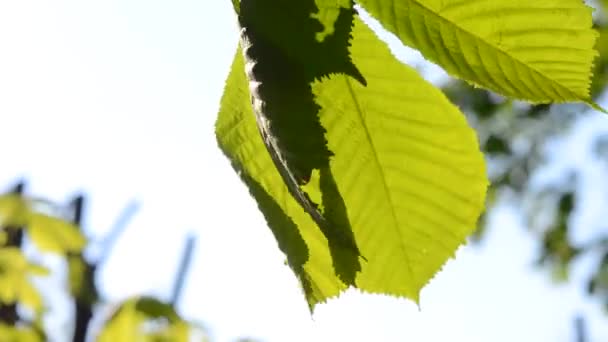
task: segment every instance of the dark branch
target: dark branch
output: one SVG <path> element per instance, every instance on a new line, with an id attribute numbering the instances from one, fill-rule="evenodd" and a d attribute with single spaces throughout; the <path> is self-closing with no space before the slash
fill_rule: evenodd
<path id="1" fill-rule="evenodd" d="M 95 284 L 95 275 L 96 265 L 89 263 L 81 253 L 73 253 L 68 256 L 70 258 L 75 258 L 74 262 L 81 262 L 84 266 L 83 274 L 79 275 L 82 280 L 81 284 L 73 294 L 74 298 L 75 322 L 74 334 L 72 342 L 85 342 L 89 325 L 93 315 L 93 306 L 97 299 L 97 290 Z M 84 196 L 79 195 L 74 198 L 72 204 L 74 212 L 73 219 L 73 223 L 81 229 L 85 200 Z"/>

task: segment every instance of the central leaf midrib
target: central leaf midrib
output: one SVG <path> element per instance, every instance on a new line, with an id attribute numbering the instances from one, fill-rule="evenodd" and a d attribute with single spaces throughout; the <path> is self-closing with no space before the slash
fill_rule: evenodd
<path id="1" fill-rule="evenodd" d="M 393 200 L 387 184 L 386 177 L 382 168 L 374 143 L 364 119 L 363 115 L 363 111 L 357 99 L 356 95 L 348 78 L 344 76 L 344 80 L 356 110 L 356 112 L 372 152 L 373 157 L 379 174 L 381 179 L 383 189 L 390 205 L 390 211 L 392 219 L 394 223 L 394 229 L 399 237 L 399 245 L 403 255 L 404 255 L 411 281 L 416 281 L 413 271 L 411 267 L 411 262 L 409 256 L 403 243 L 403 237 L 399 228 L 399 221 L 395 212 Z"/>
<path id="2" fill-rule="evenodd" d="M 558 82 L 549 77 L 545 76 L 542 72 L 535 68 L 528 65 L 519 59 L 510 54 L 510 53 L 499 48 L 490 42 L 470 31 L 460 26 L 456 23 L 436 12 L 417 0 L 408 0 L 412 3 L 418 6 L 429 13 L 433 16 L 445 22 L 449 25 L 478 41 L 486 45 L 516 62 L 518 64 L 530 70 L 535 74 L 546 80 L 555 87 L 555 86 L 577 99 L 586 101 L 577 94 L 573 92 L 568 88 L 563 86 Z M 397 27 L 398 23 L 396 21 L 395 24 L 396 30 L 398 31 Z M 395 0 L 390 1 L 394 7 Z M 466 60 L 465 58 L 465 62 L 468 63 Z"/>

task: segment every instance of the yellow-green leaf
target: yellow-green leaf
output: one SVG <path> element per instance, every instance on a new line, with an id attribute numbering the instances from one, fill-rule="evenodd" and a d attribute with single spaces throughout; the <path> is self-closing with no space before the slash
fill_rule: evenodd
<path id="1" fill-rule="evenodd" d="M 190 328 L 188 324 L 178 316 L 173 307 L 154 298 L 146 297 L 134 297 L 123 302 L 108 321 L 98 337 L 98 342 L 119 342 L 142 341 L 164 341 L 187 342 L 190 334 Z M 158 321 L 153 325 L 144 327 L 144 323 L 149 320 L 159 319 L 157 318 L 163 318 L 166 320 Z"/>
<path id="2" fill-rule="evenodd" d="M 241 178 L 247 185 L 251 194 L 257 201 L 282 251 L 287 255 L 288 263 L 300 280 L 310 306 L 336 295 L 347 287 L 334 275 L 334 273 L 326 239 L 312 219 L 291 196 L 262 141 L 251 105 L 247 79 L 244 69 L 244 61 L 240 48 L 236 54 L 228 77 L 219 115 L 216 124 L 216 133 L 219 145 L 226 155 Z"/>
<path id="3" fill-rule="evenodd" d="M 18 302 L 29 307 L 37 313 L 41 313 L 43 309 L 43 303 L 42 298 L 38 291 L 30 281 L 29 276 L 34 271 L 36 272 L 41 271 L 42 267 L 29 263 L 21 251 L 21 250 L 15 247 L 0 248 L 0 302 L 5 303 L 11 303 Z"/>
<path id="4" fill-rule="evenodd" d="M 44 266 L 32 263 L 28 263 L 28 272 L 33 275 L 40 276 L 46 276 L 50 275 L 50 270 Z"/>
<path id="5" fill-rule="evenodd" d="M 439 269 L 474 229 L 483 206 L 487 182 L 484 163 L 475 135 L 462 114 L 439 90 L 422 79 L 415 70 L 399 62 L 365 24 L 357 19 L 353 32 L 351 52 L 354 63 L 368 82 L 366 87 L 345 75 L 334 75 L 313 85 L 330 149 L 335 155 L 331 160 L 331 171 L 347 207 L 348 216 L 357 244 L 367 261 L 361 262 L 361 271 L 356 275 L 355 286 L 365 291 L 403 296 L 418 300 L 419 291 Z M 219 144 L 256 199 L 290 265 L 302 283 L 310 306 L 337 294 L 346 287 L 337 275 L 327 241 L 296 201 L 289 195 L 260 138 L 251 108 L 242 58 L 237 53 L 226 87 L 216 127 Z"/>
<path id="6" fill-rule="evenodd" d="M 0 302 L 5 303 L 11 303 L 17 301 L 19 295 L 19 291 L 26 280 L 26 272 L 28 265 L 28 263 L 25 257 L 19 249 L 14 247 L 9 247 L 7 248 L 0 248 Z"/>
<path id="7" fill-rule="evenodd" d="M 29 326 L 19 326 L 17 327 L 4 324 L 0 324 L 0 341 L 5 342 L 42 342 L 43 340 L 42 336 L 33 328 Z"/>
<path id="8" fill-rule="evenodd" d="M 21 227 L 27 223 L 29 212 L 29 208 L 27 203 L 20 195 L 13 194 L 0 195 L 0 227 L 8 226 L 15 227 Z"/>
<path id="9" fill-rule="evenodd" d="M 140 341 L 142 333 L 141 328 L 141 324 L 145 321 L 145 317 L 137 312 L 135 309 L 135 303 L 130 300 L 122 304 L 117 310 L 113 317 L 108 321 L 98 337 L 97 341 L 102 342 L 117 342 Z"/>
<path id="10" fill-rule="evenodd" d="M 18 301 L 22 304 L 28 307 L 37 313 L 41 313 L 44 308 L 43 300 L 39 292 L 31 283 L 26 281 L 22 283 L 22 285 L 19 289 Z"/>
<path id="11" fill-rule="evenodd" d="M 64 220 L 43 214 L 37 213 L 32 213 L 30 219 L 27 230 L 30 238 L 37 248 L 45 252 L 54 252 L 58 253 L 73 252 L 79 252 L 85 245 L 87 241 L 76 226 Z"/>
<path id="12" fill-rule="evenodd" d="M 592 64 L 597 52 L 593 49 L 597 34 L 592 28 L 592 9 L 580 0 L 465 0 L 357 0 L 363 7 L 382 23 L 387 30 L 397 35 L 403 43 L 419 50 L 428 59 L 440 65 L 449 73 L 472 83 L 511 97 L 540 103 L 574 101 L 582 101 L 596 107 L 589 93 Z"/>

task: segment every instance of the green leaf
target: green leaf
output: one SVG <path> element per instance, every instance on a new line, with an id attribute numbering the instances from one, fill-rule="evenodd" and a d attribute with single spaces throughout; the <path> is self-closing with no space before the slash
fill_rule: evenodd
<path id="1" fill-rule="evenodd" d="M 64 220 L 43 214 L 39 213 L 31 213 L 29 224 L 27 229 L 29 237 L 39 250 L 46 252 L 53 252 L 57 253 L 78 252 L 86 245 L 86 240 L 78 228 L 74 225 Z"/>
<path id="2" fill-rule="evenodd" d="M 3 342 L 40 342 L 44 341 L 41 335 L 33 328 L 29 326 L 23 326 L 15 327 L 0 323 L 0 336 Z"/>
<path id="3" fill-rule="evenodd" d="M 10 226 L 11 227 L 20 227 L 24 226 L 27 222 L 28 217 L 29 213 L 29 208 L 27 203 L 20 195 L 13 194 L 0 195 L 0 227 Z"/>
<path id="4" fill-rule="evenodd" d="M 366 87 L 346 75 L 335 75 L 314 84 L 312 88 L 321 109 L 319 113 L 331 149 L 335 154 L 330 163 L 331 179 L 344 201 L 346 214 L 357 244 L 367 261 L 362 262 L 353 284 L 363 291 L 409 297 L 417 301 L 421 289 L 474 229 L 483 206 L 487 182 L 484 163 L 475 135 L 462 114 L 439 90 L 422 79 L 415 70 L 400 63 L 366 25 L 356 19 L 350 51 L 354 62 L 367 81 Z M 237 53 L 226 86 L 216 127 L 218 143 L 255 198 L 289 263 L 301 282 L 310 307 L 335 295 L 347 287 L 328 241 L 289 193 L 257 133 L 255 118 L 251 106 L 242 57 Z M 322 199 L 324 208 L 339 209 L 325 190 L 327 199 Z M 318 187 L 323 187 L 323 178 L 319 174 Z M 314 191 L 307 189 L 313 198 Z M 320 198 L 324 192 L 315 195 Z"/>
<path id="5" fill-rule="evenodd" d="M 593 102 L 589 93 L 592 64 L 597 52 L 593 49 L 597 34 L 592 28 L 592 9 L 579 0 L 528 1 L 524 0 L 359 0 L 357 1 L 389 31 L 397 35 L 403 43 L 419 50 L 427 59 L 440 65 L 450 74 L 466 80 L 474 84 L 514 98 L 540 103 L 574 101 L 585 102 L 599 109 Z"/>
<path id="6" fill-rule="evenodd" d="M 257 124 L 267 149 L 291 193 L 312 217 L 330 242 L 331 250 L 336 260 L 341 260 L 340 274 L 346 283 L 352 283 L 359 266 L 345 267 L 358 261 L 359 251 L 352 236 L 344 210 L 328 210 L 326 214 L 321 212 L 318 206 L 300 186 L 309 183 L 313 170 L 322 171 L 327 181 L 323 189 L 332 192 L 328 195 L 337 206 L 345 207 L 338 191 L 331 188 L 331 173 L 329 169 L 329 157 L 333 154 L 328 150 L 324 129 L 321 125 L 318 113 L 320 108 L 315 102 L 310 84 L 316 79 L 338 72 L 345 72 L 365 82 L 351 62 L 348 51 L 349 39 L 354 13 L 350 2 L 348 8 L 333 6 L 340 12 L 334 23 L 334 31 L 320 43 L 316 38 L 322 27 L 321 23 L 310 15 L 317 12 L 314 0 L 303 0 L 295 3 L 283 0 L 249 0 L 241 2 L 239 20 L 241 27 L 241 41 Z"/>
<path id="7" fill-rule="evenodd" d="M 26 272 L 28 265 L 28 263 L 25 257 L 19 249 L 14 247 L 9 247 L 7 248 L 0 248 L 0 302 L 5 303 L 12 303 L 18 300 L 19 296 L 19 292 L 26 280 Z"/>
<path id="8" fill-rule="evenodd" d="M 316 303 L 337 295 L 347 287 L 335 277 L 326 239 L 308 214 L 292 196 L 273 162 L 260 136 L 249 98 L 248 81 L 244 71 L 244 59 L 240 50 L 236 54 L 226 84 L 226 89 L 222 98 L 221 107 L 216 124 L 216 133 L 220 147 L 231 161 L 234 168 L 248 187 L 251 194 L 256 200 L 278 242 L 280 248 L 287 256 L 287 261 L 299 279 L 311 308 Z M 314 254 L 308 252 L 314 250 Z"/>
<path id="9" fill-rule="evenodd" d="M 250 82 L 251 95 L 253 96 L 255 114 L 270 151 L 276 155 L 277 167 L 285 168 L 297 184 L 307 184 L 313 170 L 327 167 L 331 153 L 326 147 L 325 131 L 320 125 L 318 115 L 319 107 L 314 101 L 310 83 L 332 73 L 345 73 L 358 78 L 363 84 L 365 81 L 351 61 L 348 52 L 349 39 L 354 12 L 351 1 L 346 9 L 334 3 L 333 7 L 338 13 L 333 23 L 328 22 L 333 18 L 324 19 L 324 24 L 314 17 L 316 13 L 325 17 L 332 6 L 325 1 L 324 11 L 320 14 L 314 0 L 301 0 L 296 2 L 288 0 L 243 0 L 240 5 L 239 23 L 241 27 L 241 43 L 247 64 L 246 68 Z M 324 34 L 324 25 L 331 26 L 333 32 L 329 35 Z M 317 38 L 320 33 L 326 37 L 321 43 Z"/>
<path id="10" fill-rule="evenodd" d="M 22 304 L 32 309 L 36 313 L 41 313 L 44 309 L 44 305 L 42 297 L 38 290 L 29 282 L 25 281 L 22 285 L 19 291 L 18 301 Z"/>
<path id="11" fill-rule="evenodd" d="M 125 301 L 119 307 L 103 328 L 97 340 L 100 342 L 159 341 L 167 341 L 184 342 L 188 341 L 190 330 L 189 325 L 179 317 L 172 306 L 150 297 L 136 297 Z M 147 321 L 153 321 L 157 323 L 148 327 L 152 328 L 144 328 L 143 324 Z M 165 320 L 154 321 L 160 318 L 167 319 Z"/>
<path id="12" fill-rule="evenodd" d="M 19 302 L 29 307 L 36 313 L 41 313 L 44 308 L 42 298 L 39 292 L 31 283 L 29 277 L 32 274 L 41 274 L 43 267 L 29 263 L 19 248 L 13 247 L 7 248 L 0 248 L 0 302 L 5 303 L 10 303 Z"/>
<path id="13" fill-rule="evenodd" d="M 135 309 L 135 304 L 131 299 L 122 304 L 106 324 L 99 334 L 97 341 L 102 342 L 118 342 L 139 341 L 142 334 L 140 325 L 145 321 L 145 317 L 137 312 Z"/>
<path id="14" fill-rule="evenodd" d="M 66 220 L 45 214 L 39 211 L 34 203 L 18 195 L 10 194 L 0 196 L 0 226 L 19 227 L 26 227 L 28 235 L 32 241 L 41 251 L 58 253 L 75 252 L 81 251 L 86 244 L 86 240 L 77 227 Z"/>

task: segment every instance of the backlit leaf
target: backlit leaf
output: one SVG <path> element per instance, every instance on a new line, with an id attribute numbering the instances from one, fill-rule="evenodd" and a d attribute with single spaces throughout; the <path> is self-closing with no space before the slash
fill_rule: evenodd
<path id="1" fill-rule="evenodd" d="M 38 290 L 34 287 L 29 278 L 30 275 L 36 275 L 42 273 L 43 267 L 29 263 L 19 248 L 13 247 L 0 248 L 0 303 L 11 303 L 18 302 L 27 306 L 37 313 L 41 313 L 43 309 L 43 303 L 42 298 Z"/>
<path id="2" fill-rule="evenodd" d="M 43 300 L 38 290 L 29 282 L 24 282 L 20 288 L 19 291 L 18 301 L 22 304 L 28 307 L 34 311 L 34 312 L 39 313 L 44 309 L 43 304 Z"/>
<path id="3" fill-rule="evenodd" d="M 387 30 L 397 35 L 404 44 L 420 50 L 426 58 L 440 65 L 450 74 L 464 79 L 472 83 L 511 97 L 540 103 L 574 101 L 582 101 L 596 107 L 589 94 L 592 64 L 597 52 L 593 49 L 597 34 L 592 28 L 592 9 L 580 0 L 420 0 L 357 0 L 363 7 L 382 23 Z"/>
<path id="4" fill-rule="evenodd" d="M 188 324 L 180 318 L 173 307 L 156 299 L 148 297 L 135 297 L 127 300 L 120 305 L 113 315 L 108 321 L 98 337 L 98 342 L 119 342 L 142 341 L 164 341 L 187 342 L 190 334 L 190 328 Z M 145 327 L 144 322 L 155 322 Z"/>
<path id="5" fill-rule="evenodd" d="M 300 280 L 310 306 L 336 295 L 346 287 L 334 274 L 332 263 L 326 239 L 311 218 L 291 195 L 260 137 L 249 97 L 248 80 L 244 72 L 245 64 L 240 48 L 236 55 L 228 77 L 219 115 L 216 124 L 216 133 L 220 147 L 231 161 L 234 168 L 248 187 L 251 194 L 256 200 L 269 225 L 281 249 L 287 256 L 288 263 Z"/>
<path id="6" fill-rule="evenodd" d="M 5 303 L 11 303 L 17 301 L 21 287 L 26 280 L 26 272 L 28 265 L 28 263 L 25 257 L 19 249 L 14 247 L 5 247 L 0 249 L 0 302 Z"/>
<path id="7" fill-rule="evenodd" d="M 7 194 L 3 195 L 0 195 L 0 227 L 10 226 L 13 227 L 21 227 L 26 224 L 28 218 L 29 212 L 28 204 L 21 196 L 14 194 Z"/>
<path id="8" fill-rule="evenodd" d="M 37 213 L 32 213 L 30 219 L 27 230 L 30 238 L 37 248 L 45 252 L 53 252 L 57 253 L 76 252 L 80 251 L 86 245 L 86 240 L 77 227 L 67 221 L 43 214 Z"/>
<path id="9" fill-rule="evenodd" d="M 339 13 L 333 25 L 333 31 L 320 43 L 315 36 L 323 27 L 319 21 L 310 15 L 318 12 L 314 0 L 305 0 L 294 2 L 283 0 L 241 0 L 239 19 L 241 27 L 241 45 L 245 59 L 251 97 L 258 127 L 272 159 L 292 194 L 318 225 L 329 241 L 332 253 L 338 260 L 346 260 L 343 265 L 354 264 L 353 269 L 340 274 L 347 283 L 352 283 L 357 266 L 359 252 L 348 226 L 348 220 L 343 210 L 329 210 L 323 213 L 319 210 L 318 206 L 300 186 L 309 183 L 314 170 L 321 172 L 325 180 L 330 180 L 329 159 L 332 154 L 328 149 L 324 130 L 319 120 L 319 107 L 315 102 L 310 83 L 331 73 L 344 72 L 358 78 L 360 82 L 366 83 L 351 62 L 348 50 L 349 41 L 354 12 L 351 6 L 341 7 L 334 4 Z M 345 207 L 338 191 L 331 188 L 333 182 L 327 181 L 324 194 L 340 207 Z"/>
<path id="10" fill-rule="evenodd" d="M 43 338 L 36 330 L 29 326 L 19 326 L 17 327 L 4 324 L 0 324 L 0 336 L 3 342 L 41 342 L 45 340 Z"/>

